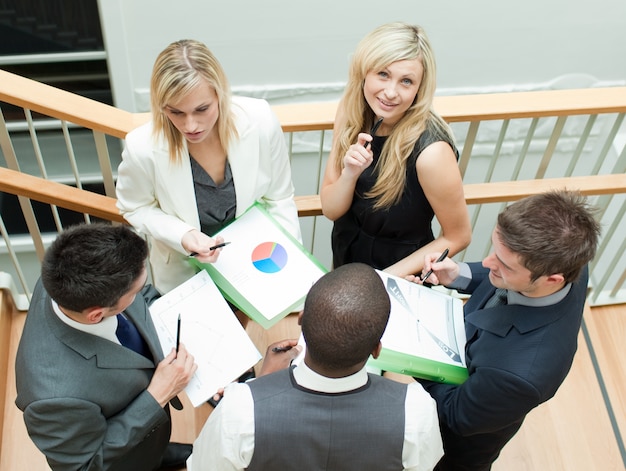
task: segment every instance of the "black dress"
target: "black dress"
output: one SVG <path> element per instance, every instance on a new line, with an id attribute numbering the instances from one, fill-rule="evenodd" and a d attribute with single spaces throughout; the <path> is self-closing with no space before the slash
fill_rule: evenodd
<path id="1" fill-rule="evenodd" d="M 425 195 L 417 177 L 416 162 L 423 150 L 433 142 L 444 141 L 450 144 L 458 157 L 458 152 L 451 141 L 428 128 L 418 138 L 413 151 L 406 164 L 405 187 L 400 202 L 386 209 L 372 209 L 376 199 L 364 197 L 374 185 L 377 175 L 374 170 L 387 136 L 375 136 L 372 142 L 374 161 L 358 178 L 350 210 L 334 223 L 331 239 L 334 269 L 349 262 L 361 262 L 381 270 L 404 258 L 423 246 L 434 240 L 431 224 L 434 212 Z"/>

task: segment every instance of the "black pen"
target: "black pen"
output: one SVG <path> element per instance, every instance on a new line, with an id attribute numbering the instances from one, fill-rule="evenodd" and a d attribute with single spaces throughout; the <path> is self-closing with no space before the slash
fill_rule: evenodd
<path id="1" fill-rule="evenodd" d="M 293 348 L 290 346 L 279 347 L 278 346 L 272 348 L 272 351 L 276 353 L 286 352 Z"/>
<path id="2" fill-rule="evenodd" d="M 223 242 L 221 243 L 208 248 L 210 249 L 208 250 L 213 250 L 224 247 L 229 244 L 231 243 L 229 242 Z M 198 255 L 198 252 L 193 252 L 188 255 L 190 257 L 194 257 Z"/>
<path id="3" fill-rule="evenodd" d="M 373 137 L 371 138 L 373 138 L 377 130 L 381 124 L 383 120 L 382 116 L 381 118 L 378 119 L 372 127 L 369 134 Z M 370 143 L 370 141 L 369 141 L 364 144 L 365 149 L 367 149 L 367 148 Z"/>
<path id="4" fill-rule="evenodd" d="M 181 317 L 180 312 L 178 316 L 177 326 L 176 345 L 176 352 L 177 354 L 179 350 L 180 340 L 181 320 Z"/>
<path id="5" fill-rule="evenodd" d="M 435 263 L 438 263 L 444 260 L 447 256 L 449 252 L 449 248 L 446 248 L 436 261 Z M 425 277 L 421 278 L 422 282 L 426 281 L 426 280 L 433 272 L 432 268 L 423 276 Z"/>

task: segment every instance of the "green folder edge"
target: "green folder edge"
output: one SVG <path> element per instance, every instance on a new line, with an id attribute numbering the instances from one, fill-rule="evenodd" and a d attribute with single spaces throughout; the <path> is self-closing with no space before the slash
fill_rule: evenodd
<path id="1" fill-rule="evenodd" d="M 240 293 L 211 263 L 207 264 L 200 262 L 194 257 L 190 257 L 189 262 L 199 268 L 206 270 L 224 297 L 265 329 L 268 329 L 292 312 L 304 302 L 306 294 L 271 319 L 267 319 L 255 306 L 244 297 Z M 261 203 L 255 202 L 252 206 L 245 211 L 240 217 L 241 218 L 255 207 L 261 211 L 278 229 L 316 265 L 321 269 L 323 273 L 329 272 L 302 244 L 279 224 L 269 213 Z M 236 219 L 230 222 L 229 224 L 233 223 Z M 214 235 L 219 235 L 219 231 Z"/>
<path id="2" fill-rule="evenodd" d="M 387 349 L 383 347 L 379 356 L 377 359 L 370 357 L 367 364 L 381 369 L 441 383 L 454 384 L 462 384 L 468 377 L 468 371 L 466 367 L 452 365 L 432 360 L 417 357 Z"/>

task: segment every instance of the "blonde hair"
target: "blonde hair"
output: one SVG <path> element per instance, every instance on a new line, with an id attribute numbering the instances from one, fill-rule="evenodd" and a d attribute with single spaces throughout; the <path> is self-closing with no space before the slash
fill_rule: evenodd
<path id="1" fill-rule="evenodd" d="M 399 22 L 380 25 L 359 42 L 351 62 L 348 81 L 340 104 L 345 111 L 345 126 L 339 133 L 334 165 L 341 171 L 343 158 L 350 145 L 356 142 L 358 133 L 369 131 L 376 117 L 366 101 L 363 92 L 363 88 L 366 76 L 371 70 L 378 71 L 397 61 L 419 59 L 423 67 L 423 77 L 414 102 L 393 129 L 382 150 L 376 169 L 378 176 L 375 184 L 366 196 L 377 199 L 374 209 L 387 208 L 399 201 L 404 190 L 406 161 L 410 156 L 417 140 L 427 126 L 444 140 L 453 144 L 453 138 L 449 126 L 432 108 L 433 100 L 436 88 L 436 68 L 434 55 L 426 34 L 421 27 Z"/>
<path id="2" fill-rule="evenodd" d="M 218 99 L 219 115 L 216 124 L 219 138 L 223 148 L 227 150 L 231 141 L 237 137 L 237 133 L 231 109 L 231 93 L 229 84 L 224 71 L 217 59 L 204 44 L 198 41 L 186 39 L 173 42 L 160 53 L 155 62 L 152 73 L 150 88 L 152 116 L 154 126 L 153 133 L 155 137 L 162 134 L 169 145 L 169 154 L 171 163 L 177 163 L 181 161 L 184 144 L 184 137 L 170 121 L 165 113 L 165 106 L 178 101 L 205 80 L 215 91 Z"/>

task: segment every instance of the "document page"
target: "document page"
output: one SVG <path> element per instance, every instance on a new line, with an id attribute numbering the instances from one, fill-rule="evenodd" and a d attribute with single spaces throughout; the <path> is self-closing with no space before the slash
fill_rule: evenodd
<path id="1" fill-rule="evenodd" d="M 441 292 L 379 271 L 391 300 L 391 313 L 388 325 L 381 340 L 383 348 L 413 356 L 461 367 L 466 367 L 464 349 L 466 340 L 461 300 Z"/>
<path id="2" fill-rule="evenodd" d="M 201 272 L 155 301 L 149 308 L 163 350 L 166 355 L 176 344 L 179 313 L 181 318 L 180 341 L 195 358 L 198 368 L 191 381 L 185 390 L 192 404 L 197 407 L 211 397 L 218 389 L 233 381 L 255 364 L 261 359 L 261 355 L 256 348 L 206 271 Z"/>
<path id="3" fill-rule="evenodd" d="M 230 243 L 223 248 L 217 261 L 212 264 L 201 264 L 209 273 L 226 296 L 245 313 L 267 328 L 284 316 L 300 308 L 310 288 L 327 270 L 296 240 L 287 233 L 259 205 L 254 205 L 245 213 L 223 229 L 217 233 Z"/>

